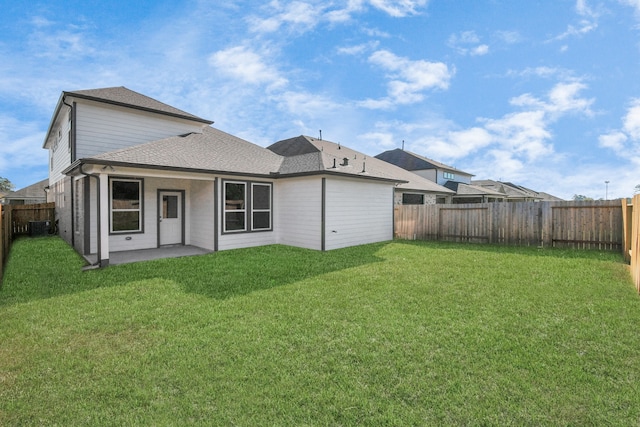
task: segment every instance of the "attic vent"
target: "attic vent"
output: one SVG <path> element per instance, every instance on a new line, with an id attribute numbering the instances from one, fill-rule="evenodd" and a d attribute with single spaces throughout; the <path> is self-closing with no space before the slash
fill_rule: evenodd
<path id="1" fill-rule="evenodd" d="M 348 166 L 349 162 L 349 159 L 345 157 L 344 159 L 343 157 L 343 164 L 342 162 L 341 166 Z"/>

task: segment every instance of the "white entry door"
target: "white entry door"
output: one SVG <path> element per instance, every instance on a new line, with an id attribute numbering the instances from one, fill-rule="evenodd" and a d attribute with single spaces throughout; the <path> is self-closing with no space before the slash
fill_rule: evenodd
<path id="1" fill-rule="evenodd" d="M 160 245 L 181 244 L 183 241 L 183 230 L 182 205 L 183 201 L 181 192 L 167 191 L 161 191 L 159 194 L 159 238 Z"/>

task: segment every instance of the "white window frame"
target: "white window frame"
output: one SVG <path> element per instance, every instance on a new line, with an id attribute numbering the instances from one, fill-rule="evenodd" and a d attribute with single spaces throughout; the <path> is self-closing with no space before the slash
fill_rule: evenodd
<path id="1" fill-rule="evenodd" d="M 272 198 L 272 183 L 266 183 L 252 182 L 251 185 L 251 231 L 267 231 L 272 230 L 272 221 L 273 217 L 272 208 L 273 203 Z M 253 200 L 254 188 L 257 186 L 268 187 L 269 201 L 269 207 L 266 209 L 258 209 L 254 208 L 253 204 Z M 256 228 L 254 225 L 254 213 L 259 213 L 262 212 L 269 212 L 269 223 L 268 227 Z"/>
<path id="2" fill-rule="evenodd" d="M 122 234 L 139 233 L 143 232 L 143 179 L 127 178 L 113 178 L 109 180 L 109 230 L 111 234 Z M 139 197 L 138 202 L 138 209 L 114 209 L 113 204 L 113 182 L 134 182 L 138 184 Z M 113 212 L 139 212 L 138 219 L 138 228 L 134 230 L 113 230 Z"/>
<path id="3" fill-rule="evenodd" d="M 222 185 L 223 187 L 223 193 L 222 197 L 223 207 L 223 216 L 222 220 L 223 230 L 224 233 L 230 233 L 247 232 L 247 193 L 248 183 L 244 181 L 240 181 L 224 180 Z M 227 189 L 227 184 L 238 184 L 244 186 L 244 209 L 227 209 L 226 197 Z M 227 230 L 227 213 L 243 213 L 244 217 L 244 227 L 241 229 L 237 229 Z"/>

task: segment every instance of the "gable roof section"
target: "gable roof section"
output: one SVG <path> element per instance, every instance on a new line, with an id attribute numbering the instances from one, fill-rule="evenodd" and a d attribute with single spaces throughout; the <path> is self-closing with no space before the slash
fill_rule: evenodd
<path id="1" fill-rule="evenodd" d="M 500 198 L 504 198 L 505 194 L 486 188 L 480 186 L 472 185 L 467 184 L 453 181 L 447 181 L 444 186 L 456 192 L 456 195 L 461 196 L 484 196 Z"/>
<path id="2" fill-rule="evenodd" d="M 66 101 L 66 97 L 72 97 L 124 107 L 168 116 L 192 121 L 208 125 L 212 125 L 213 121 L 207 120 L 166 104 L 122 86 L 118 87 L 113 87 L 96 89 L 72 91 L 63 91 L 59 99 L 47 130 L 43 144 L 43 148 L 46 148 L 56 121 L 63 106 L 70 106 Z"/>
<path id="3" fill-rule="evenodd" d="M 410 190 L 443 194 L 450 194 L 454 192 L 442 186 L 396 166 L 354 150 L 337 143 L 302 135 L 277 142 L 266 148 L 286 156 L 279 173 L 283 175 L 317 173 L 337 174 L 362 178 L 381 179 L 397 182 L 399 188 Z"/>
<path id="4" fill-rule="evenodd" d="M 451 172 L 470 176 L 474 176 L 474 175 L 442 163 L 411 152 L 400 149 L 395 149 L 386 151 L 375 156 L 376 158 L 393 164 L 397 166 L 410 171 L 430 169 L 439 169 Z"/>
<path id="5" fill-rule="evenodd" d="M 63 92 L 63 96 L 67 95 L 79 98 L 121 106 L 145 111 L 152 112 L 199 122 L 211 125 L 213 122 L 199 117 L 129 89 L 123 86 L 119 87 L 114 87 L 95 89 Z"/>
<path id="6" fill-rule="evenodd" d="M 210 127 L 205 127 L 202 133 L 192 133 L 184 135 L 171 137 L 123 149 L 105 153 L 77 161 L 63 172 L 68 173 L 76 168 L 81 164 L 97 164 L 157 169 L 234 174 L 268 176 L 279 169 L 284 158 L 264 148 L 234 136 Z"/>
<path id="7" fill-rule="evenodd" d="M 535 191 L 510 183 L 491 180 L 472 180 L 471 184 L 502 193 L 509 199 L 535 199 L 540 200 L 541 198 Z"/>
<path id="8" fill-rule="evenodd" d="M 320 152 L 311 142 L 309 137 L 301 135 L 299 136 L 279 141 L 269 146 L 268 149 L 282 156 L 289 157 Z"/>
<path id="9" fill-rule="evenodd" d="M 8 200 L 9 199 L 36 199 L 46 197 L 44 190 L 49 185 L 49 180 L 48 178 L 18 190 L 9 192 L 2 197 Z"/>

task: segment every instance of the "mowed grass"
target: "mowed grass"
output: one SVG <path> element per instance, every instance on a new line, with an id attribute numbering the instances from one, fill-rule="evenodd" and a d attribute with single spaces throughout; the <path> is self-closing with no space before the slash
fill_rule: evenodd
<path id="1" fill-rule="evenodd" d="M 427 243 L 393 242 L 325 252 L 278 246 L 226 251 L 203 256 L 139 263 L 81 272 L 82 260 L 58 237 L 18 240 L 13 247 L 0 292 L 0 425 L 377 425 L 638 425 L 640 418 L 640 299 L 618 254 L 545 249 Z"/>

